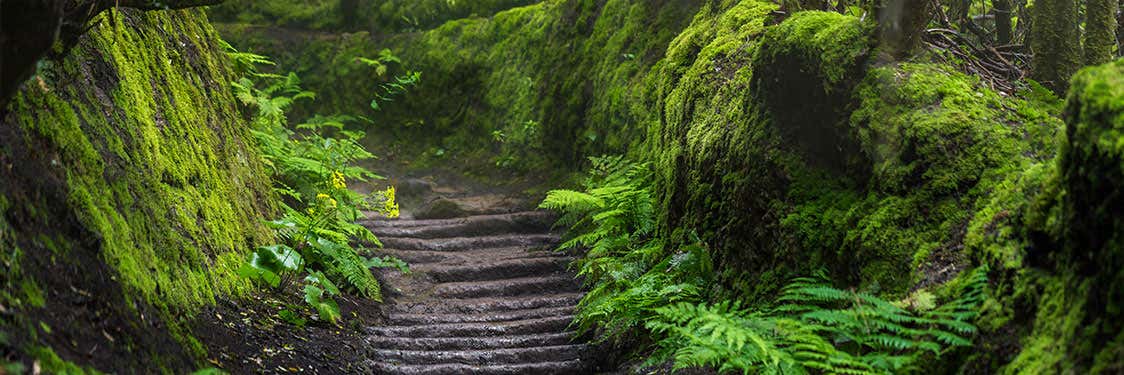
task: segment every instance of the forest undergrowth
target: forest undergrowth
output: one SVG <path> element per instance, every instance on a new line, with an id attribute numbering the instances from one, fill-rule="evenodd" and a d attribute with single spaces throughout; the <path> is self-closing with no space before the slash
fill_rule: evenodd
<path id="1" fill-rule="evenodd" d="M 342 316 L 334 298 L 344 290 L 378 302 L 382 301 L 380 286 L 370 269 L 392 267 L 408 273 L 408 264 L 391 256 L 378 256 L 375 249 L 382 246 L 374 234 L 357 222 L 371 215 L 394 219 L 400 214 L 394 187 L 362 195 L 348 188 L 349 182 L 371 183 L 385 178 L 358 164 L 376 158 L 358 142 L 365 137 L 364 132 L 347 128 L 349 124 L 369 122 L 366 118 L 347 115 L 315 115 L 291 127 L 285 110 L 299 100 L 315 100 L 316 94 L 301 88 L 299 77 L 294 73 L 282 74 L 262 73 L 257 67 L 276 65 L 265 56 L 238 51 L 227 44 L 228 54 L 243 77 L 233 84 L 233 90 L 251 118 L 252 131 L 268 170 L 272 172 L 275 192 L 282 197 L 283 215 L 267 223 L 282 242 L 257 248 L 249 259 L 238 271 L 240 275 L 282 292 L 295 285 L 302 293 L 306 306 L 289 306 L 278 313 L 279 317 L 298 326 L 305 326 L 308 309 L 320 321 L 336 325 Z M 419 76 L 412 74 L 385 84 L 372 102 L 372 108 L 405 91 Z M 385 51 L 379 60 L 369 59 L 364 63 L 385 75 L 385 65 L 397 59 Z"/>
<path id="2" fill-rule="evenodd" d="M 643 343 L 630 349 L 647 356 L 646 365 L 653 366 L 671 360 L 675 369 L 702 367 L 746 373 L 809 373 L 884 374 L 921 371 L 921 357 L 935 357 L 971 345 L 972 336 L 978 331 L 973 322 L 983 301 L 988 269 L 984 265 L 959 282 L 950 297 L 939 299 L 924 290 L 898 301 L 888 301 L 866 292 L 835 288 L 825 272 L 793 279 L 773 299 L 753 306 L 742 302 L 717 286 L 713 266 L 704 243 L 694 236 L 695 244 L 673 249 L 655 234 L 654 202 L 651 191 L 651 166 L 615 156 L 590 158 L 593 167 L 583 184 L 584 190 L 553 190 L 539 206 L 563 214 L 557 224 L 568 226 L 567 239 L 558 250 L 585 249 L 584 257 L 574 263 L 589 292 L 581 299 L 575 323 L 584 332 L 595 332 L 600 340 L 617 342 L 643 336 Z"/>

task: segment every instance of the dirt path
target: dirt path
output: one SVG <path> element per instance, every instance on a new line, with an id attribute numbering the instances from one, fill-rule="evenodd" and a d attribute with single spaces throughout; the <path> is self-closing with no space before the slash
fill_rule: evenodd
<path id="1" fill-rule="evenodd" d="M 528 211 L 512 213 L 474 215 L 450 219 L 374 221 L 364 223 L 385 243 L 383 252 L 411 263 L 412 274 L 404 275 L 395 271 L 381 271 L 379 275 L 389 296 L 386 307 L 387 319 L 386 325 L 367 329 L 368 368 L 380 373 L 397 374 L 565 374 L 589 373 L 593 370 L 592 351 L 584 342 L 575 339 L 569 328 L 574 308 L 580 297 L 578 283 L 566 267 L 571 258 L 551 251 L 559 237 L 549 231 L 553 218 L 549 213 Z"/>

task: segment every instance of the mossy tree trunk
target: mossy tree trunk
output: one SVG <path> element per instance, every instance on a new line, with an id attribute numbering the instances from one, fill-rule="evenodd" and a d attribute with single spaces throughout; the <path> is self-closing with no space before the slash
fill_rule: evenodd
<path id="1" fill-rule="evenodd" d="M 1011 0 L 993 0 L 993 12 L 996 18 L 996 40 L 999 45 L 1005 45 L 1010 44 L 1012 39 L 1011 6 Z"/>
<path id="2" fill-rule="evenodd" d="M 1080 66 L 1081 51 L 1077 15 L 1078 17 L 1076 0 L 1039 0 L 1034 3 L 1033 20 L 1030 42 L 1034 55 L 1032 62 L 1032 72 L 1031 77 L 1059 94 L 1067 90 L 1068 81 Z"/>
<path id="3" fill-rule="evenodd" d="M 1118 43 L 1116 56 L 1120 57 L 1124 56 L 1124 12 L 1119 12 L 1120 9 L 1124 9 L 1124 0 L 1120 0 L 1117 4 L 1118 13 L 1117 16 L 1117 25 L 1116 34 Z"/>
<path id="4" fill-rule="evenodd" d="M 1113 50 L 1118 42 L 1116 37 L 1118 0 L 1086 0 L 1086 28 L 1084 38 L 1084 65 L 1098 65 L 1110 61 L 1114 57 Z"/>
<path id="5" fill-rule="evenodd" d="M 933 2 L 929 0 L 885 0 L 877 10 L 880 33 L 879 37 L 883 55 L 896 59 L 900 59 L 913 53 L 921 46 L 922 36 L 932 14 Z"/>

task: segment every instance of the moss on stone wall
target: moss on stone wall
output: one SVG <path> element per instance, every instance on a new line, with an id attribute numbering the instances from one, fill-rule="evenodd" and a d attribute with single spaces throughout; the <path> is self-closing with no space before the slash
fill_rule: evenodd
<path id="1" fill-rule="evenodd" d="M 429 29 L 451 20 L 469 17 L 488 17 L 500 11 L 537 2 L 533 0 L 315 0 L 273 0 L 275 1 L 229 2 L 213 7 L 209 12 L 215 20 L 228 23 L 267 24 L 289 28 L 331 31 L 365 31 L 378 34 Z"/>
<path id="2" fill-rule="evenodd" d="M 0 138 L 0 156 L 7 178 L 2 187 L 7 204 L 0 240 L 16 246 L 5 262 L 19 266 L 5 269 L 6 281 L 45 286 L 45 304 L 10 303 L 31 298 L 7 295 L 5 303 L 28 315 L 5 323 L 7 329 L 43 319 L 56 329 L 27 336 L 16 327 L 16 343 L 28 347 L 45 342 L 65 359 L 83 362 L 104 360 L 118 368 L 144 368 L 158 365 L 176 368 L 184 366 L 180 344 L 161 342 L 171 335 L 197 355 L 202 354 L 181 323 L 217 297 L 242 295 L 251 286 L 234 272 L 249 249 L 272 238 L 260 219 L 273 209 L 273 194 L 230 90 L 232 71 L 205 16 L 198 11 L 110 12 L 103 15 L 73 51 L 62 60 L 45 62 L 37 76 L 24 85 L 3 119 L 4 137 Z M 107 328 L 103 352 L 117 355 L 91 358 L 73 355 L 89 348 L 72 347 L 63 337 L 100 337 Z M 82 308 L 69 307 L 70 299 L 93 300 Z"/>

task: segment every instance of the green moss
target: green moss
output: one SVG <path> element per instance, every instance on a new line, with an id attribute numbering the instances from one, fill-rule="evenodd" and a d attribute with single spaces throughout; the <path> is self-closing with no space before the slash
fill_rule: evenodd
<path id="1" fill-rule="evenodd" d="M 95 25 L 65 59 L 54 62 L 40 73 L 41 84 L 26 85 L 14 99 L 3 125 L 19 135 L 0 143 L 0 160 L 13 150 L 34 149 L 36 154 L 17 155 L 17 159 L 50 165 L 50 169 L 23 173 L 39 173 L 44 182 L 33 186 L 6 186 L 4 191 L 25 194 L 26 201 L 5 202 L 17 215 L 28 215 L 26 222 L 48 223 L 53 232 L 42 228 L 24 228 L 12 235 L 53 254 L 29 265 L 42 268 L 96 259 L 106 262 L 113 272 L 100 275 L 123 289 L 125 302 L 129 306 L 156 306 L 169 331 L 183 341 L 191 341 L 182 323 L 202 307 L 214 303 L 216 297 L 244 295 L 252 286 L 234 273 L 240 260 L 253 246 L 272 240 L 272 234 L 260 219 L 274 209 L 274 197 L 255 148 L 249 142 L 248 127 L 235 106 L 230 87 L 233 74 L 202 11 L 121 12 L 114 10 L 100 16 Z M 45 300 L 34 279 L 20 280 L 28 306 L 43 306 Z M 51 191 L 56 188 L 65 199 L 44 206 L 37 200 L 49 195 L 26 195 L 26 191 Z M 53 277 L 38 269 L 4 273 L 9 279 Z M 111 290 L 94 290 L 111 302 L 121 298 Z M 26 263 L 19 255 L 4 257 L 5 262 Z M 0 244 L 8 239 L 5 227 L 0 224 Z"/>
<path id="2" fill-rule="evenodd" d="M 1116 17 L 1120 2 L 1108 0 L 1092 0 L 1085 4 L 1085 12 L 1086 16 L 1083 48 L 1085 65 L 1095 65 L 1110 62 L 1115 56 L 1114 51 L 1117 46 L 1117 29 L 1118 23 Z"/>
<path id="3" fill-rule="evenodd" d="M 1071 76 L 1081 65 L 1081 49 L 1077 2 L 1069 0 L 1043 0 L 1035 3 L 1032 9 L 1033 17 L 1031 34 L 1029 38 L 1032 50 L 1035 51 L 1032 63 L 1032 78 L 1059 94 L 1065 91 Z"/>
<path id="4" fill-rule="evenodd" d="M 225 22 L 268 24 L 292 28 L 301 28 L 315 30 L 364 30 L 381 33 L 409 31 L 431 28 L 450 20 L 468 17 L 488 17 L 500 11 L 537 2 L 532 0 L 378 0 L 277 0 L 265 2 L 229 2 L 210 8 L 212 18 Z"/>
<path id="5" fill-rule="evenodd" d="M 31 355 L 35 358 L 40 372 L 49 374 L 70 375 L 98 375 L 103 373 L 94 369 L 81 366 L 62 359 L 49 347 L 37 347 L 30 350 Z"/>
<path id="6" fill-rule="evenodd" d="M 422 71 L 422 85 L 381 111 L 364 113 L 376 124 L 369 130 L 372 148 L 413 162 L 416 167 L 441 166 L 454 159 L 472 174 L 492 174 L 500 166 L 510 170 L 573 170 L 589 153 L 622 152 L 640 144 L 646 123 L 654 120 L 655 77 L 652 69 L 669 42 L 686 24 L 699 5 L 688 2 L 661 4 L 631 0 L 599 2 L 569 0 L 540 2 L 497 12 L 489 18 L 472 17 L 450 21 L 425 32 L 404 34 L 378 41 L 364 33 L 334 35 L 286 34 L 286 45 L 267 41 L 282 30 L 228 25 L 226 29 L 234 45 L 276 57 L 282 66 L 295 68 L 310 89 L 320 92 L 318 104 L 353 113 L 366 107 L 377 78 L 354 64 L 354 55 L 371 54 L 381 48 L 392 48 L 410 69 Z M 531 138 L 518 136 L 529 123 L 537 124 L 537 134 Z M 336 72 L 324 66 L 340 66 Z M 311 57 L 300 57 L 294 50 Z"/>

